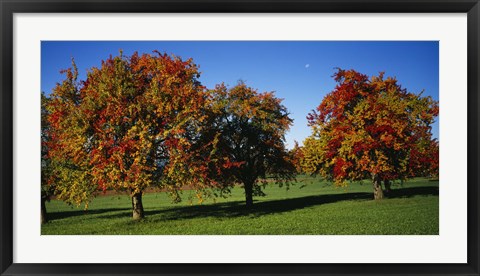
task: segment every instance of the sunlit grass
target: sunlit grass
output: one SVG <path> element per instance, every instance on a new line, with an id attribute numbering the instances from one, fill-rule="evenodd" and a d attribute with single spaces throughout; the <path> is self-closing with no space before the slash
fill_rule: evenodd
<path id="1" fill-rule="evenodd" d="M 150 193 L 144 195 L 145 219 L 139 222 L 131 221 L 131 201 L 127 195 L 97 197 L 90 205 L 88 211 L 67 205 L 60 201 L 53 200 L 47 204 L 50 222 L 42 226 L 42 235 L 90 235 L 107 234 L 111 235 L 144 234 L 160 235 L 164 234 L 253 235 L 264 234 L 268 235 L 341 234 L 353 235 L 360 234 L 372 235 L 376 234 L 399 235 L 437 235 L 439 231 L 439 212 L 438 181 L 431 181 L 427 179 L 415 179 L 402 184 L 397 183 L 393 185 L 393 191 L 390 197 L 380 201 L 374 201 L 370 182 L 352 183 L 347 189 L 334 187 L 325 181 L 300 175 L 299 182 L 288 190 L 272 185 L 265 188 L 266 197 L 256 197 L 253 210 L 245 210 L 243 190 L 239 187 L 234 189 L 231 196 L 225 199 L 207 200 L 200 205 L 195 201 L 188 200 L 189 191 L 184 192 L 185 200 L 178 204 L 172 203 L 165 193 Z"/>

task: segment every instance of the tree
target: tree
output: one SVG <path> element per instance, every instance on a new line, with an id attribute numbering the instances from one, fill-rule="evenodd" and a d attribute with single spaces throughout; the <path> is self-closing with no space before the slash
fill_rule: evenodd
<path id="1" fill-rule="evenodd" d="M 88 202 L 93 197 L 96 187 L 89 174 L 90 166 L 88 156 L 88 138 L 86 134 L 88 123 L 83 115 L 81 111 L 81 103 L 82 97 L 80 93 L 78 78 L 78 70 L 72 58 L 72 68 L 60 71 L 65 74 L 65 78 L 61 83 L 57 83 L 50 96 L 45 107 L 47 113 L 45 121 L 42 121 L 42 128 L 48 129 L 48 138 L 41 150 L 46 150 L 46 157 L 48 160 L 48 167 L 42 167 L 42 177 L 47 171 L 49 177 L 45 181 L 58 199 L 64 200 L 66 203 L 78 205 L 85 202 L 85 208 L 88 208 Z"/>
<path id="2" fill-rule="evenodd" d="M 213 98 L 211 110 L 214 114 L 211 126 L 217 134 L 214 139 L 216 145 L 213 157 L 218 160 L 224 160 L 223 165 L 213 170 L 216 174 L 218 181 L 225 184 L 242 183 L 244 187 L 247 207 L 251 207 L 253 203 L 253 196 L 264 195 L 262 188 L 267 182 L 267 178 L 271 178 L 279 185 L 287 184 L 293 178 L 294 170 L 293 166 L 289 160 L 284 137 L 292 122 L 285 106 L 281 105 L 282 100 L 275 97 L 273 92 L 258 93 L 254 88 L 247 87 L 244 83 L 240 83 L 229 90 L 225 85 L 217 85 L 215 89 L 210 91 Z"/>
<path id="3" fill-rule="evenodd" d="M 48 222 L 47 212 L 46 207 L 46 203 L 54 193 L 55 188 L 52 182 L 52 170 L 51 161 L 48 155 L 48 144 L 50 140 L 48 117 L 49 112 L 48 112 L 47 108 L 50 99 L 42 91 L 41 96 L 41 224 Z"/>
<path id="4" fill-rule="evenodd" d="M 383 199 L 382 180 L 388 192 L 392 180 L 399 179 L 404 180 L 411 177 L 431 175 L 433 170 L 438 169 L 438 142 L 432 138 L 431 125 L 439 112 L 438 103 L 431 98 L 409 92 L 400 86 L 395 78 L 385 78 L 383 73 L 370 78 L 353 70 L 338 70 L 334 76 L 338 84 L 323 100 L 316 110 L 309 114 L 307 118 L 314 133 L 304 141 L 304 159 L 302 164 L 305 171 L 314 174 L 319 174 L 334 181 L 336 185 L 344 186 L 350 180 L 372 179 L 375 199 Z"/>
<path id="5" fill-rule="evenodd" d="M 100 67 L 91 69 L 88 73 L 86 80 L 80 83 L 75 82 L 78 75 L 76 68 L 67 71 L 67 80 L 57 86 L 52 95 L 52 110 L 50 121 L 55 133 L 56 146 L 51 154 L 68 166 L 61 166 L 66 181 L 70 181 L 69 192 L 82 197 L 77 198 L 87 202 L 93 190 L 107 190 L 128 191 L 132 200 L 133 220 L 144 218 L 142 195 L 146 188 L 156 184 L 178 197 L 177 191 L 184 185 L 203 188 L 208 185 L 208 180 L 203 178 L 206 174 L 208 162 L 201 162 L 206 155 L 199 151 L 210 149 L 205 145 L 199 145 L 198 142 L 207 113 L 204 108 L 208 94 L 198 80 L 199 75 L 198 68 L 191 59 L 185 61 L 178 57 L 155 52 L 155 55 L 133 53 L 129 58 L 121 54 L 103 61 Z M 65 99 L 65 94 L 72 98 Z M 66 197 L 62 191 L 61 198 Z"/>
<path id="6" fill-rule="evenodd" d="M 296 173 L 299 174 L 303 173 L 302 165 L 302 161 L 304 157 L 303 148 L 301 145 L 300 147 L 297 141 L 294 141 L 294 146 L 289 152 L 290 159 L 292 164 L 294 165 Z"/>

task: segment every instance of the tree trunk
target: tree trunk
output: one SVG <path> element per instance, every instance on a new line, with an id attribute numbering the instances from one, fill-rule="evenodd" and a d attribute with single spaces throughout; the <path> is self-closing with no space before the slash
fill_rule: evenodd
<path id="1" fill-rule="evenodd" d="M 384 180 L 385 191 L 385 195 L 386 194 L 388 195 L 391 191 L 391 184 L 390 180 Z"/>
<path id="2" fill-rule="evenodd" d="M 133 216 L 133 220 L 139 220 L 144 218 L 144 211 L 142 201 L 142 193 L 140 192 L 141 193 L 136 193 L 132 195 L 132 202 Z"/>
<path id="3" fill-rule="evenodd" d="M 44 224 L 48 222 L 46 207 L 45 203 L 46 201 L 46 199 L 42 197 L 41 200 L 41 224 Z"/>
<path id="4" fill-rule="evenodd" d="M 374 195 L 374 199 L 377 200 L 383 199 L 383 193 L 382 188 L 381 181 L 378 176 L 379 175 L 374 175 L 373 178 L 373 185 Z"/>
<path id="5" fill-rule="evenodd" d="M 246 202 L 246 206 L 247 208 L 251 208 L 253 205 L 253 182 L 245 182 L 244 184 L 245 192 Z"/>

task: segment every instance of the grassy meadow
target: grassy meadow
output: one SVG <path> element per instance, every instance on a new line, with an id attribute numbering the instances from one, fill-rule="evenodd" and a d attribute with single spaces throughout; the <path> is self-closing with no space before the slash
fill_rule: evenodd
<path id="1" fill-rule="evenodd" d="M 414 179 L 404 183 L 394 183 L 389 197 L 379 201 L 373 201 L 372 185 L 368 181 L 352 183 L 348 188 L 338 188 L 329 183 L 318 178 L 298 177 L 299 182 L 287 189 L 272 185 L 265 188 L 266 197 L 255 197 L 254 206 L 251 210 L 245 210 L 244 193 L 242 187 L 236 187 L 229 198 L 209 199 L 200 205 L 195 201 L 188 200 L 190 191 L 183 191 L 184 201 L 173 204 L 165 193 L 146 193 L 143 198 L 146 218 L 138 222 L 131 220 L 131 201 L 128 195 L 99 196 L 91 202 L 88 211 L 67 205 L 61 201 L 51 200 L 46 206 L 50 222 L 42 225 L 41 235 L 203 235 L 383 235 L 439 235 L 439 182 L 421 178 Z"/>

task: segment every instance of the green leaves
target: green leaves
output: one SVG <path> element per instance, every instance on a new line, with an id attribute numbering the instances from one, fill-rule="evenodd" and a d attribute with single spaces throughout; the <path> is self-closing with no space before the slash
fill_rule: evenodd
<path id="1" fill-rule="evenodd" d="M 284 137 L 292 122 L 285 106 L 281 105 L 281 100 L 275 97 L 273 92 L 260 93 L 242 83 L 228 89 L 223 83 L 210 91 L 211 99 L 212 120 L 210 124 L 215 135 L 216 150 L 212 152 L 216 160 L 223 160 L 223 164 L 217 172 L 215 178 L 226 185 L 235 183 L 252 184 L 251 193 L 262 195 L 260 183 L 270 177 L 274 179 L 277 183 L 282 184 L 287 180 L 292 179 L 295 169 L 284 143 Z"/>

